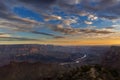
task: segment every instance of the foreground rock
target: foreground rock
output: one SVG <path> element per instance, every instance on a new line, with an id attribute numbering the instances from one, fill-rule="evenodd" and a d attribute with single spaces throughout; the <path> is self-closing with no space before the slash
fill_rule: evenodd
<path id="1" fill-rule="evenodd" d="M 34 63 L 29 63 L 25 62 L 19 63 L 14 62 L 10 63 L 10 64 L 0 68 L 0 80 L 120 80 L 120 75 L 119 73 L 120 71 L 115 69 L 111 69 L 98 65 L 91 65 L 73 68 L 66 67 L 62 66 L 58 66 L 57 64 L 50 64 Z"/>

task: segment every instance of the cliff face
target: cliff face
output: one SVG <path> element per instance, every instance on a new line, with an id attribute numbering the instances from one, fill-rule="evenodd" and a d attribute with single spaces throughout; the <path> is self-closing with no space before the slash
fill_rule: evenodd
<path id="1" fill-rule="evenodd" d="M 112 46 L 110 50 L 105 54 L 103 61 L 103 65 L 106 66 L 113 68 L 115 68 L 120 69 L 120 46 Z"/>

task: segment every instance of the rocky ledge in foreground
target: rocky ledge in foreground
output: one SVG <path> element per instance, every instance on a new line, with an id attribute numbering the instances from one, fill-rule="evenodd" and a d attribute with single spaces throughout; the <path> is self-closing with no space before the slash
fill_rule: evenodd
<path id="1" fill-rule="evenodd" d="M 63 66 L 59 66 L 56 64 L 49 64 L 35 63 L 21 62 L 17 63 L 15 62 L 11 62 L 10 64 L 3 67 L 0 67 L 0 80 L 120 80 L 120 70 L 113 69 L 109 68 L 111 69 L 98 65 L 88 65 L 80 67 L 72 68 L 65 67 Z"/>

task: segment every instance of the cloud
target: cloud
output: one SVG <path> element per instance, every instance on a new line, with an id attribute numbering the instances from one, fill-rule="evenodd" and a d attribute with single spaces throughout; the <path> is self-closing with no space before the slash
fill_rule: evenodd
<path id="1" fill-rule="evenodd" d="M 30 41 L 35 40 L 33 41 L 38 41 L 38 39 L 33 39 L 20 37 L 13 37 L 12 34 L 4 33 L 0 33 L 0 41 L 15 41 L 13 40 L 17 41 L 21 40 L 19 41 L 26 41 L 24 40 Z"/>
<path id="2" fill-rule="evenodd" d="M 55 36 L 54 39 L 66 39 L 68 37 L 59 36 Z"/>
<path id="3" fill-rule="evenodd" d="M 6 0 L 1 0 L 0 3 L 0 20 L 6 21 L 4 20 L 12 22 L 17 22 L 25 24 L 38 24 L 38 22 L 34 20 L 32 20 L 28 18 L 24 18 L 20 17 L 13 12 L 12 10 L 15 6 L 19 4 L 20 3 L 16 0 L 17 1 L 13 0 L 10 0 L 9 2 Z"/>
<path id="4" fill-rule="evenodd" d="M 85 33 L 89 33 L 102 34 L 107 34 L 114 33 L 116 32 L 106 30 L 98 29 L 81 29 L 80 31 Z"/>
<path id="5" fill-rule="evenodd" d="M 32 20 L 24 19 L 23 20 L 28 23 L 24 24 L 26 23 L 15 22 L 5 21 L 7 20 L 3 21 L 5 20 L 0 21 L 0 28 L 4 28 L 3 29 L 5 28 L 7 30 L 12 30 L 10 31 L 13 35 L 15 32 L 25 32 L 35 34 L 39 34 L 52 37 L 54 37 L 52 38 L 56 37 L 54 38 L 61 37 L 63 36 L 52 34 L 53 33 L 42 32 L 34 30 L 35 28 L 39 28 L 39 30 L 42 26 L 46 26 L 45 25 L 41 23 L 37 23 Z M 28 25 L 29 25 L 29 26 L 28 27 Z"/>
<path id="6" fill-rule="evenodd" d="M 113 26 L 109 26 L 111 27 L 105 27 L 105 29 L 115 29 L 115 27 Z"/>
<path id="7" fill-rule="evenodd" d="M 21 20 L 24 22 L 12 21 L 1 19 L 0 20 L 0 28 L 2 29 L 11 30 L 11 32 L 25 31 L 26 31 L 26 32 L 31 30 L 35 28 L 39 28 L 37 27 L 42 25 L 42 23 L 37 22 L 33 20 L 26 19 L 22 18 Z"/>
<path id="8" fill-rule="evenodd" d="M 59 6 L 59 8 L 63 10 L 67 13 L 72 13 L 80 15 L 87 15 L 89 16 L 87 17 L 92 20 L 95 20 L 99 17 L 95 17 L 98 16 L 102 18 L 112 19 L 116 19 L 120 18 L 119 15 L 120 17 L 120 5 L 119 0 L 96 0 L 98 1 L 94 0 L 68 0 L 70 1 L 66 0 L 10 0 L 9 2 L 5 0 L 1 0 L 0 3 L 0 18 L 7 19 L 7 20 L 20 21 L 25 22 L 21 19 L 23 18 L 17 18 L 15 14 L 11 11 L 14 7 L 25 6 L 23 7 L 28 8 L 32 10 L 37 12 L 38 13 L 43 15 L 47 21 L 51 19 L 56 19 L 61 20 L 61 17 L 59 16 L 53 15 L 49 17 L 50 16 L 46 16 L 42 14 L 48 14 L 47 11 L 48 10 L 49 12 L 52 11 L 52 6 L 57 5 L 55 6 Z M 77 4 L 81 4 L 79 5 L 83 8 L 81 9 L 80 9 L 75 6 Z M 97 16 L 89 15 L 88 14 L 90 13 L 93 13 Z M 91 5 L 92 3 L 96 5 Z"/>
<path id="9" fill-rule="evenodd" d="M 16 3 L 17 5 L 18 3 L 18 5 L 15 6 L 19 6 L 19 5 L 19 3 L 23 6 L 27 8 L 32 9 L 35 11 L 39 12 L 40 13 L 44 12 L 49 9 L 51 8 L 51 6 L 55 4 L 57 0 L 17 0 Z M 13 1 L 14 1 L 15 0 L 13 0 Z"/>
<path id="10" fill-rule="evenodd" d="M 28 38 L 18 37 L 6 36 L 0 36 L 0 41 L 41 41 L 37 39 L 32 39 Z"/>
<path id="11" fill-rule="evenodd" d="M 77 2 L 77 0 L 71 0 L 71 2 L 70 2 L 66 0 L 61 0 L 61 3 L 59 4 L 58 5 L 64 10 L 69 13 L 80 14 L 78 15 L 84 16 L 88 15 L 90 13 L 92 13 L 97 16 L 101 18 L 111 19 L 109 20 L 111 20 L 120 18 L 120 0 L 80 0 Z M 94 20 L 95 19 L 96 21 L 97 17 L 93 17 L 90 19 Z M 80 4 L 79 7 L 81 8 L 76 7 L 76 4 Z M 72 5 L 68 5 L 70 4 L 72 3 Z M 75 3 L 76 1 L 77 3 Z M 91 16 L 87 16 L 89 17 Z"/>
<path id="12" fill-rule="evenodd" d="M 78 33 L 78 30 L 76 29 L 74 29 L 70 27 L 64 28 L 63 25 L 56 25 L 50 28 L 52 29 L 52 30 L 66 34 L 73 34 Z"/>
<path id="13" fill-rule="evenodd" d="M 77 23 L 77 18 L 73 19 L 69 18 L 68 19 L 64 19 L 62 20 L 62 24 L 63 24 L 67 26 L 71 26 L 71 24 L 76 23 Z"/>
<path id="14" fill-rule="evenodd" d="M 28 8 L 34 11 L 35 11 L 40 14 L 49 14 L 46 12 L 47 10 L 49 11 L 51 10 L 52 12 L 52 7 L 56 5 L 57 6 L 61 9 L 65 11 L 67 13 L 71 13 L 84 15 L 89 13 L 93 13 L 98 16 L 104 18 L 111 19 L 115 19 L 120 18 L 119 15 L 120 17 L 120 1 L 118 0 L 68 0 L 70 1 L 66 0 L 10 0 L 9 2 L 5 0 L 1 0 L 0 3 L 0 17 L 6 19 L 15 20 L 19 20 L 19 18 L 15 18 L 14 16 L 16 16 L 12 11 L 11 13 L 11 9 L 15 8 L 13 7 L 25 6 L 23 7 Z M 76 5 L 77 4 L 81 4 L 79 5 L 83 8 L 81 9 L 82 8 L 77 8 Z M 88 17 L 92 19 L 93 20 L 98 18 L 96 17 L 90 17 L 90 16 Z M 91 5 L 92 4 L 94 5 Z"/>
<path id="15" fill-rule="evenodd" d="M 8 5 L 6 5 L 4 0 L 1 0 L 0 3 L 0 18 L 9 19 L 11 14 L 12 14 L 9 9 L 10 8 L 6 6 Z"/>
<path id="16" fill-rule="evenodd" d="M 56 39 L 65 38 L 64 36 L 61 36 L 49 33 L 41 32 L 33 31 L 29 31 L 32 33 L 36 34 L 40 34 L 48 36 L 50 36 Z"/>
<path id="17" fill-rule="evenodd" d="M 98 18 L 98 17 L 92 14 L 89 14 L 88 17 L 89 20 L 97 20 Z"/>
<path id="18" fill-rule="evenodd" d="M 25 37 L 27 38 L 21 37 L 13 37 L 12 34 L 8 33 L 0 33 L 0 41 L 27 41 L 25 40 L 29 41 L 33 41 L 31 40 L 36 41 L 41 41 L 38 39 L 33 39 L 29 38 Z"/>
<path id="19" fill-rule="evenodd" d="M 85 24 L 89 24 L 87 25 L 93 24 L 93 22 L 89 21 L 85 21 Z"/>
<path id="20" fill-rule="evenodd" d="M 73 5 L 78 4 L 82 1 L 80 0 L 68 0 L 70 1 L 66 0 L 57 0 L 60 2 L 68 5 Z"/>
<path id="21" fill-rule="evenodd" d="M 0 33 L 0 38 L 5 37 L 11 37 L 11 35 L 9 34 L 4 33 Z"/>
<path id="22" fill-rule="evenodd" d="M 29 31 L 32 33 L 36 34 L 40 34 L 50 36 L 56 36 L 53 34 L 51 34 L 43 32 L 33 31 Z"/>
<path id="23" fill-rule="evenodd" d="M 63 33 L 64 34 L 70 35 L 73 34 L 79 34 L 83 33 L 88 34 L 92 33 L 97 34 L 107 34 L 116 33 L 113 31 L 111 31 L 107 29 L 90 29 L 84 28 L 86 29 L 76 28 L 68 27 L 64 28 L 63 25 L 58 25 L 51 27 L 52 30 Z"/>
<path id="24" fill-rule="evenodd" d="M 118 0 L 82 0 L 82 1 L 81 5 L 82 3 L 85 10 L 86 9 L 88 11 L 94 12 L 94 13 L 100 17 L 101 17 L 109 19 L 113 19 L 120 18 L 119 15 L 120 17 L 120 1 Z M 92 3 L 95 4 L 97 5 L 91 5 Z"/>
<path id="25" fill-rule="evenodd" d="M 43 14 L 44 18 L 45 21 L 56 20 L 62 20 L 62 17 L 61 16 L 53 15 L 44 15 Z"/>
<path id="26" fill-rule="evenodd" d="M 68 0 L 29 0 L 0 0 L 0 29 L 12 30 L 11 31 L 12 33 L 17 32 L 25 32 L 35 34 L 39 34 L 52 37 L 53 38 L 58 39 L 65 38 L 64 35 L 83 34 L 100 34 L 104 35 L 105 34 L 111 34 L 116 32 L 107 29 L 115 29 L 112 27 L 108 27 L 105 29 L 99 29 L 95 28 L 95 29 L 80 28 L 76 28 L 71 25 L 71 24 L 82 23 L 89 25 L 90 25 L 94 23 L 93 21 L 98 19 L 99 18 L 103 18 L 111 20 L 120 18 L 120 5 L 119 0 Z M 27 9 L 29 9 L 39 14 L 44 18 L 44 22 L 39 22 L 35 20 L 31 20 L 30 18 L 24 18 L 20 17 L 14 13 L 12 11 L 14 7 L 21 7 L 21 6 Z M 38 31 L 41 30 L 41 27 L 43 27 L 49 28 L 53 31 L 61 34 L 57 35 L 54 32 L 53 34 L 49 32 L 42 32 Z M 55 7 L 60 9 L 62 13 L 57 15 L 54 11 L 54 9 Z M 1 34 L 0 36 L 4 38 L 4 36 L 5 36 L 11 39 L 19 39 L 14 37 L 10 38 L 10 36 L 6 34 Z M 55 21 L 59 20 L 61 22 L 56 24 L 55 25 L 49 22 L 50 20 L 54 20 Z M 81 16 L 87 16 L 87 19 L 85 20 L 78 21 L 79 16 L 81 19 Z M 28 40 L 23 38 L 20 40 Z M 62 15 L 66 14 L 65 15 L 65 16 Z M 72 14 L 72 19 L 71 17 Z M 73 15 L 74 13 L 74 17 Z M 80 26 L 82 26 L 81 24 Z M 39 30 L 37 30 L 38 28 Z"/>
<path id="27" fill-rule="evenodd" d="M 42 6 L 47 5 L 45 6 L 50 5 L 54 3 L 55 3 L 56 0 L 17 0 L 24 3 L 32 5 L 31 4 L 33 3 L 34 6 L 37 6 L 40 4 L 44 4 L 40 6 Z M 35 5 L 35 4 L 36 4 L 37 5 Z"/>

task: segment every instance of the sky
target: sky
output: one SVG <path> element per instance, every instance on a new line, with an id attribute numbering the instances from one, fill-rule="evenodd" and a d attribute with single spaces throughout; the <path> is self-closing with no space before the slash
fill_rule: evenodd
<path id="1" fill-rule="evenodd" d="M 120 43 L 120 0 L 0 0 L 0 44 L 43 44 L 62 45 L 119 45 Z"/>

